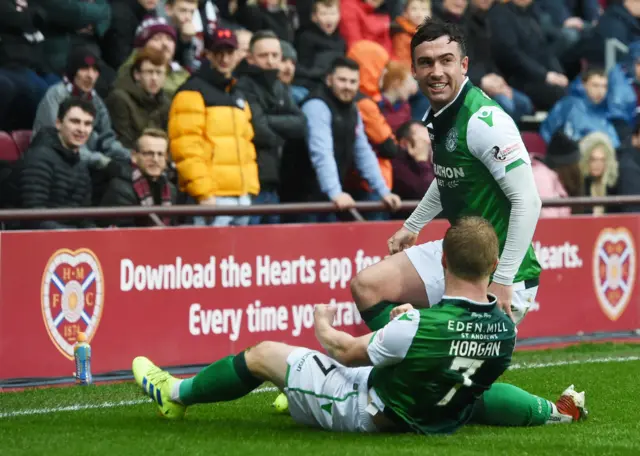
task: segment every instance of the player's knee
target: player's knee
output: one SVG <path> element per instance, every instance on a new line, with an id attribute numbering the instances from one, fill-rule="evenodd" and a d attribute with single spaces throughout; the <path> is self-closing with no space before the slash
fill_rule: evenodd
<path id="1" fill-rule="evenodd" d="M 351 280 L 350 285 L 352 294 L 359 308 L 364 307 L 365 308 L 375 304 L 380 301 L 379 292 L 379 286 L 374 279 L 373 275 L 366 269 L 356 275 L 356 277 Z"/>
<path id="2" fill-rule="evenodd" d="M 264 369 L 267 364 L 271 354 L 273 353 L 278 343 L 269 341 L 263 341 L 252 347 L 245 350 L 245 359 L 248 369 L 255 375 L 259 376 L 264 373 Z"/>

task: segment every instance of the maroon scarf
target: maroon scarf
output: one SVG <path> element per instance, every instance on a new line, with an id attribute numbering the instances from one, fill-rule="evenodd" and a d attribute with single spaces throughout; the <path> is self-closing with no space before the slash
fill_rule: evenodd
<path id="1" fill-rule="evenodd" d="M 132 175 L 133 187 L 135 192 L 140 200 L 141 206 L 153 206 L 154 202 L 149 183 L 147 179 L 139 168 L 135 163 L 132 163 L 133 169 Z M 162 206 L 169 206 L 172 204 L 171 199 L 171 190 L 168 181 L 162 177 L 161 177 L 163 184 L 161 199 L 162 197 Z M 166 216 L 161 219 L 165 226 L 171 226 L 171 217 Z"/>

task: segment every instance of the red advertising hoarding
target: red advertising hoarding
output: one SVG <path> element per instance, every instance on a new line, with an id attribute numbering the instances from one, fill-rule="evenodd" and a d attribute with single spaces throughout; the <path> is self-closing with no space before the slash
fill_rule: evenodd
<path id="1" fill-rule="evenodd" d="M 44 232 L 12 232 L 0 234 L 0 379 L 69 376 L 73 372 L 72 349 L 77 331 L 87 332 L 93 351 L 93 371 L 99 373 L 128 369 L 134 356 L 146 355 L 162 366 L 203 364 L 243 349 L 262 340 L 274 340 L 317 348 L 312 326 L 313 304 L 336 302 L 339 306 L 337 326 L 354 334 L 363 334 L 366 330 L 350 297 L 349 282 L 357 271 L 381 259 L 386 254 L 386 240 L 399 227 L 399 223 L 373 223 L 242 227 L 109 230 Z M 638 218 L 632 216 L 541 220 L 533 243 L 544 268 L 536 304 L 520 327 L 520 338 L 564 336 L 601 331 L 619 331 L 639 328 L 640 305 L 636 284 Z M 424 229 L 420 241 L 441 238 L 448 224 L 436 221 Z"/>

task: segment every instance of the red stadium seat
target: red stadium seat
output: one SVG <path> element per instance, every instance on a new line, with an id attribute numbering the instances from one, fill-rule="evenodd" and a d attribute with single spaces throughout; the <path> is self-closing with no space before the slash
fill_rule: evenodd
<path id="1" fill-rule="evenodd" d="M 17 146 L 21 155 L 26 151 L 29 146 L 31 140 L 32 132 L 31 130 L 16 130 L 10 133 Z"/>
<path id="2" fill-rule="evenodd" d="M 547 146 L 542 137 L 537 132 L 525 131 L 521 133 L 523 141 L 529 153 L 544 157 L 547 151 Z"/>
<path id="3" fill-rule="evenodd" d="M 20 156 L 20 152 L 15 142 L 9 133 L 0 130 L 0 160 L 9 161 L 16 161 Z"/>

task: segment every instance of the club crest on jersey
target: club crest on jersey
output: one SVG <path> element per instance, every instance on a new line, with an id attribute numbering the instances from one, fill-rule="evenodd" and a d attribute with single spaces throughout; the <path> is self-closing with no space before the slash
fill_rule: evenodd
<path id="1" fill-rule="evenodd" d="M 630 301 L 634 285 L 636 270 L 636 252 L 633 237 L 626 228 L 611 229 L 607 228 L 601 231 L 595 243 L 593 254 L 593 277 L 596 296 L 601 308 L 610 320 L 615 321 L 622 315 Z"/>
<path id="2" fill-rule="evenodd" d="M 104 281 L 102 269 L 97 257 L 93 252 L 87 249 L 81 249 L 74 251 L 67 249 L 62 249 L 55 252 L 50 258 L 45 268 L 42 281 L 41 298 L 42 313 L 45 325 L 50 338 L 58 350 L 68 359 L 73 360 L 73 349 L 78 332 L 84 332 L 89 343 L 95 334 L 99 324 L 103 310 L 104 302 Z"/>
<path id="3" fill-rule="evenodd" d="M 458 140 L 458 134 L 456 129 L 452 127 L 447 134 L 445 141 L 445 146 L 447 151 L 449 152 L 453 152 L 456 148 Z"/>

